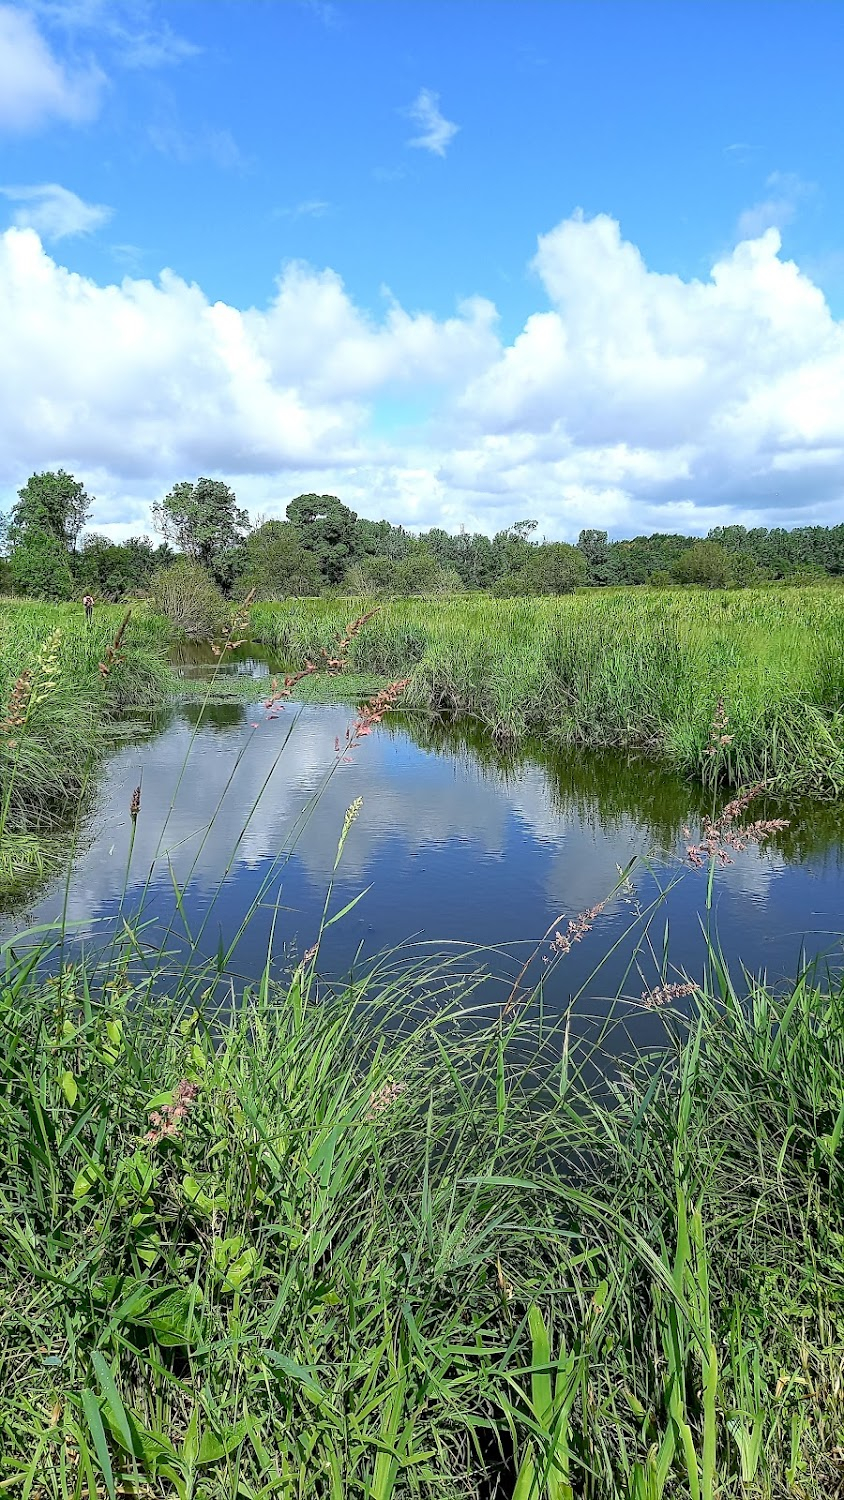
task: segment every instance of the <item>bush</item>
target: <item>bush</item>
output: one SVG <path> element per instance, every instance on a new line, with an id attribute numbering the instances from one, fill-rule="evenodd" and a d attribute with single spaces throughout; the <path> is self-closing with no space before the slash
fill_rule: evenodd
<path id="1" fill-rule="evenodd" d="M 197 638 L 215 634 L 221 629 L 226 617 L 226 606 L 223 597 L 208 574 L 200 565 L 182 557 L 154 577 L 150 593 L 150 601 L 155 610 L 166 617 L 177 632 L 189 638 Z"/>
<path id="2" fill-rule="evenodd" d="M 674 570 L 677 580 L 682 583 L 710 588 L 724 588 L 734 580 L 734 559 L 728 551 L 717 542 L 701 541 L 696 543 L 683 554 L 676 564 Z"/>

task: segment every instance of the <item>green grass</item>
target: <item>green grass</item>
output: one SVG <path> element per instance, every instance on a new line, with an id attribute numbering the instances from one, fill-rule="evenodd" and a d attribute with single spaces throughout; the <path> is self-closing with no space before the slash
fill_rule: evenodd
<path id="1" fill-rule="evenodd" d="M 0 602 L 0 832 L 0 889 L 7 889 L 39 873 L 56 845 L 55 838 L 73 820 L 107 737 L 108 725 L 129 707 L 153 705 L 166 693 L 171 678 L 166 662 L 168 632 L 164 622 L 143 611 L 132 613 L 119 655 L 104 676 L 99 668 L 126 612 L 118 607 L 99 607 L 89 628 L 80 606 L 39 604 L 29 601 Z M 17 698 L 25 719 L 24 727 L 7 722 L 16 681 L 28 673 Z"/>
<path id="2" fill-rule="evenodd" d="M 581 1070 L 601 1059 L 534 1017 L 467 1016 L 446 970 L 395 963 L 344 992 L 322 991 L 308 964 L 282 989 L 265 978 L 214 1015 L 198 1002 L 208 977 L 197 971 L 168 991 L 142 977 L 130 946 L 107 965 L 65 969 L 60 985 L 8 951 L 0 1002 L 0 1193 L 4 1246 L 0 1283 L 0 1484 L 3 1494 L 62 1497 L 124 1492 L 224 1500 L 235 1497 L 547 1496 L 623 1500 L 834 1495 L 844 1428 L 840 1373 L 844 1342 L 843 1164 L 844 995 L 801 983 L 779 1002 L 758 987 L 744 1008 L 723 978 L 721 994 L 698 994 L 692 1021 L 668 1017 L 665 1053 L 607 1073 L 608 1087 L 590 1091 Z"/>
<path id="3" fill-rule="evenodd" d="M 838 796 L 844 788 L 844 591 L 821 587 L 710 592 L 629 590 L 593 591 L 566 598 L 499 601 L 480 596 L 387 602 L 349 647 L 351 670 L 393 677 L 412 674 L 406 701 L 411 708 L 474 717 L 500 739 L 518 739 L 530 734 L 557 743 L 620 747 L 660 755 L 671 765 L 710 784 L 743 785 L 770 778 L 782 793 Z M 253 635 L 295 668 L 333 642 L 349 619 L 366 607 L 358 600 L 306 599 L 253 607 Z M 729 718 L 730 743 L 709 754 L 711 723 L 721 696 Z"/>
<path id="4" fill-rule="evenodd" d="M 181 679 L 172 691 L 172 695 L 178 702 L 215 704 L 257 702 L 268 697 L 272 690 L 272 676 L 258 677 L 218 674 L 209 690 L 209 679 Z M 304 678 L 295 687 L 293 697 L 297 702 L 316 703 L 363 701 L 377 693 L 386 683 L 386 678 L 373 675 L 344 672 L 335 676 L 320 675 Z"/>
<path id="5" fill-rule="evenodd" d="M 62 929 L 0 947 L 0 1494 L 50 1500 L 131 1494 L 183 1500 L 404 1500 L 664 1500 L 828 1500 L 837 1490 L 844 1437 L 844 987 L 804 977 L 779 997 L 748 979 L 737 993 L 713 945 L 704 981 L 646 1050 L 635 1038 L 654 1035 L 652 1015 L 623 997 L 590 1026 L 584 997 L 550 1021 L 552 1000 L 565 985 L 565 955 L 549 950 L 540 989 L 512 1010 L 478 1006 L 461 966 L 398 952 L 382 963 L 360 961 L 354 985 L 321 984 L 318 947 L 284 980 L 270 963 L 251 986 L 232 973 L 238 936 L 213 965 L 152 938 L 142 906 L 85 954 L 71 948 Z M 46 705 L 70 688 L 84 642 L 69 657 L 31 647 Z M 329 889 L 318 933 L 334 921 Z M 351 808 L 339 838 L 338 861 L 356 809 Z M 382 639 L 379 672 L 393 672 Z"/>

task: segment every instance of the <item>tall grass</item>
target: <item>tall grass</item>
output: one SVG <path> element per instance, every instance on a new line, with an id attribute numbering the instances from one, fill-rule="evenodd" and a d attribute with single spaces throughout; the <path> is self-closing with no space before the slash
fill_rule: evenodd
<path id="1" fill-rule="evenodd" d="M 407 700 L 412 707 L 474 717 L 501 739 L 538 735 L 557 743 L 620 747 L 659 754 L 680 770 L 712 784 L 740 785 L 770 778 L 782 792 L 836 797 L 844 788 L 844 593 L 826 588 L 727 592 L 597 591 L 566 598 L 498 601 L 472 595 L 437 601 L 399 600 L 386 603 L 350 651 L 351 670 L 395 675 L 413 673 Z M 295 667 L 332 641 L 351 609 L 349 601 L 304 599 L 278 604 L 257 604 L 253 613 L 253 634 Z M 711 755 L 710 729 L 719 698 L 728 716 L 728 742 Z"/>
<path id="2" fill-rule="evenodd" d="M 749 1009 L 731 992 L 697 995 L 693 1018 L 666 1017 L 666 1052 L 633 1065 L 599 1096 L 581 1081 L 588 1057 L 537 1018 L 468 1015 L 446 972 L 372 970 L 349 992 L 321 991 L 309 962 L 281 989 L 268 974 L 213 1015 L 202 1012 L 198 972 L 164 1003 L 125 957 L 108 971 L 79 964 L 51 983 L 6 948 L 0 1024 L 0 1202 L 2 1206 L 0 1472 L 3 1493 L 60 1497 L 125 1492 L 186 1496 L 585 1496 L 610 1499 L 837 1494 L 842 1436 L 844 997 L 801 982 L 780 1001 L 755 987 Z"/>
<path id="3" fill-rule="evenodd" d="M 109 722 L 132 706 L 150 706 L 161 700 L 171 679 L 166 663 L 167 629 L 163 621 L 143 612 L 130 616 L 120 651 L 109 662 L 108 651 L 126 613 L 118 607 L 99 606 L 89 626 L 79 606 L 4 601 L 0 606 L 0 889 L 39 867 L 44 838 L 63 830 L 74 815 L 106 737 Z"/>

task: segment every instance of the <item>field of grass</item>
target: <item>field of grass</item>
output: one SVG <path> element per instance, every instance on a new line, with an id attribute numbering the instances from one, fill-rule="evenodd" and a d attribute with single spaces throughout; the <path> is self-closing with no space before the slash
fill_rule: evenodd
<path id="1" fill-rule="evenodd" d="M 142 611 L 129 618 L 119 652 L 108 654 L 126 612 L 118 607 L 99 606 L 89 628 L 79 605 L 46 605 L 28 601 L 1 601 L 0 606 L 0 889 L 39 869 L 46 841 L 74 815 L 103 745 L 108 723 L 130 706 L 155 704 L 166 693 L 171 677 L 166 665 L 168 631 L 164 621 Z"/>
<path id="2" fill-rule="evenodd" d="M 270 979 L 230 994 L 226 1011 L 211 1015 L 199 999 L 210 978 L 198 969 L 164 987 L 145 974 L 134 944 L 50 979 L 6 949 L 0 1004 L 0 1196 L 4 1249 L 0 1275 L 0 1492 L 49 1500 L 125 1494 L 220 1500 L 284 1497 L 506 1497 L 510 1500 L 767 1500 L 787 1495 L 829 1500 L 841 1485 L 844 1246 L 844 996 L 801 983 L 779 1002 L 758 988 L 743 1008 L 723 977 L 720 993 L 696 994 L 692 1021 L 665 1013 L 667 1047 L 660 1056 L 610 1070 L 601 1093 L 586 1088 L 581 1071 L 601 1060 L 543 1026 L 539 1014 L 467 1016 L 446 971 L 405 965 L 368 974 L 349 992 L 322 991 L 308 959 L 281 990 Z"/>
<path id="3" fill-rule="evenodd" d="M 351 644 L 348 657 L 353 672 L 413 677 L 405 699 L 410 707 L 472 716 L 501 739 L 535 735 L 549 742 L 621 747 L 660 755 L 681 771 L 713 784 L 740 785 L 771 778 L 781 792 L 835 797 L 844 791 L 844 589 L 784 588 L 724 592 L 634 590 L 592 591 L 565 598 L 498 601 L 479 596 L 387 601 Z M 252 634 L 293 667 L 333 644 L 336 634 L 367 606 L 354 600 L 303 599 L 277 604 L 257 604 L 252 611 Z M 728 720 L 713 752 L 712 726 L 721 698 Z"/>

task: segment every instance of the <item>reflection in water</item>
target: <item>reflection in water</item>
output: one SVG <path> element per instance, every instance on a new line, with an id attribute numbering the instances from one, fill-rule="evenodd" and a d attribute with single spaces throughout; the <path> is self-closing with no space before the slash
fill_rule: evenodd
<path id="1" fill-rule="evenodd" d="M 584 986 L 594 1002 L 621 989 L 636 997 L 655 981 L 662 959 L 664 924 L 669 920 L 673 963 L 700 976 L 704 953 L 700 925 L 706 879 L 683 866 L 684 827 L 695 829 L 707 803 L 701 792 L 646 761 L 531 745 L 506 756 L 470 728 L 395 716 L 358 747 L 349 761 L 334 752 L 354 711 L 342 705 L 289 706 L 274 719 L 253 705 L 227 704 L 210 707 L 180 706 L 160 716 L 153 736 L 119 747 L 105 770 L 89 825 L 88 843 L 77 858 L 68 890 L 68 916 L 82 938 L 110 922 L 119 905 L 130 844 L 129 804 L 134 785 L 143 786 L 124 909 L 148 918 L 147 941 L 173 943 L 185 920 L 207 954 L 230 942 L 252 913 L 234 958 L 239 973 L 255 976 L 263 969 L 274 921 L 278 964 L 314 942 L 332 873 L 345 811 L 360 796 L 363 810 L 351 829 L 331 899 L 334 911 L 364 891 L 352 911 L 326 933 L 320 957 L 323 971 L 346 972 L 360 950 L 369 955 L 405 941 L 475 945 L 496 953 L 495 966 L 510 979 L 543 931 L 602 901 L 635 856 L 632 885 L 621 891 L 554 973 L 552 1001 L 562 1003 Z M 778 979 L 796 971 L 804 934 L 811 952 L 832 948 L 841 897 L 841 828 L 835 809 L 789 809 L 794 826 L 768 850 L 749 850 L 716 877 L 716 927 L 727 957 Z M 62 906 L 63 882 L 57 882 L 34 903 L 28 917 L 34 924 L 53 919 Z M 644 911 L 675 878 L 631 967 L 631 925 L 642 939 Z M 183 915 L 175 909 L 173 879 L 185 888 Z"/>

